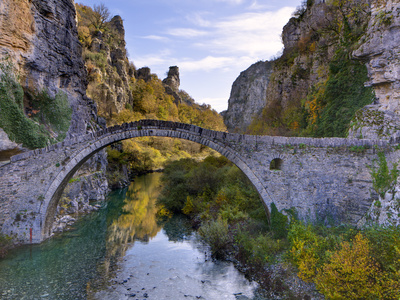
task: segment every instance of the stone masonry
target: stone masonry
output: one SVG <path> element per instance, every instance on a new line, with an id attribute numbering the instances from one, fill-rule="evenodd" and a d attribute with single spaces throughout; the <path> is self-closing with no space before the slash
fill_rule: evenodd
<path id="1" fill-rule="evenodd" d="M 388 162 L 398 162 L 400 154 L 389 141 L 334 138 L 323 138 L 319 139 L 286 137 L 254 136 L 213 131 L 187 124 L 154 120 L 143 120 L 108 128 L 44 148 L 27 152 L 11 157 L 11 162 L 0 167 L 0 230 L 4 233 L 12 236 L 21 243 L 29 243 L 32 228 L 32 242 L 37 243 L 49 238 L 58 201 L 65 186 L 82 164 L 101 149 L 115 142 L 126 139 L 145 136 L 156 136 L 186 139 L 208 146 L 226 157 L 240 168 L 251 181 L 257 190 L 267 210 L 273 201 L 279 210 L 294 208 L 302 220 L 328 222 L 332 224 L 346 223 L 355 225 L 360 221 L 378 195 L 372 190 L 372 181 L 368 167 L 377 157 L 377 151 L 385 151 Z"/>

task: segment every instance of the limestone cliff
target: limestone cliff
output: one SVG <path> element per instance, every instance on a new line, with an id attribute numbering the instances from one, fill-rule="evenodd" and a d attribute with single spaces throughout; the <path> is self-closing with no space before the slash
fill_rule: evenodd
<path id="1" fill-rule="evenodd" d="M 66 94 L 69 104 L 72 109 L 71 123 L 67 135 L 67 139 L 99 128 L 101 121 L 98 117 L 95 103 L 86 96 L 87 75 L 82 58 L 82 46 L 78 39 L 75 4 L 73 0 L 3 0 L 0 4 L 0 54 L 2 58 L 9 57 L 17 71 L 19 75 L 19 80 L 24 90 L 25 97 L 24 102 L 25 109 L 30 108 L 32 95 L 44 90 L 52 97 L 61 91 Z M 77 176 L 85 175 L 92 190 L 87 197 L 80 197 L 81 192 L 85 190 L 87 186 L 81 185 L 76 188 L 76 193 L 63 196 L 80 203 L 80 208 L 84 208 L 90 200 L 98 200 L 102 198 L 107 190 L 107 183 L 103 174 L 105 169 L 106 157 L 104 151 L 96 155 L 78 171 Z M 15 148 L 15 144 L 9 143 L 9 148 Z M 95 172 L 95 177 L 91 176 Z"/>
<path id="2" fill-rule="evenodd" d="M 98 114 L 109 121 L 114 113 L 118 113 L 125 108 L 126 103 L 132 102 L 132 96 L 130 86 L 135 80 L 135 68 L 133 64 L 128 61 L 127 54 L 123 21 L 120 16 L 115 16 L 109 20 L 105 19 L 101 25 L 94 26 L 93 21 L 96 17 L 97 12 L 89 7 L 77 4 L 78 19 L 79 39 L 83 46 L 83 56 L 88 74 L 88 85 L 87 92 L 88 96 L 95 100 L 98 108 Z"/>
<path id="3" fill-rule="evenodd" d="M 225 114 L 225 121 L 230 129 L 248 133 L 274 135 L 317 136 L 350 136 L 360 138 L 397 138 L 399 125 L 398 69 L 399 25 L 399 1 L 360 0 L 352 1 L 305 1 L 283 29 L 282 36 L 284 47 L 283 55 L 274 61 L 273 71 L 269 71 L 269 80 L 263 103 L 257 109 L 262 111 L 250 120 L 248 114 L 242 114 L 252 102 L 243 101 L 242 105 L 237 101 L 233 101 L 232 94 L 245 94 L 250 88 L 250 84 L 243 83 L 238 89 L 237 83 L 233 86 L 228 110 Z M 267 73 L 252 74 L 249 68 L 247 76 L 265 77 Z M 237 117 L 233 126 L 233 115 Z"/>
<path id="4" fill-rule="evenodd" d="M 365 36 L 361 41 L 360 47 L 353 52 L 354 56 L 367 62 L 369 80 L 366 85 L 374 87 L 376 98 L 373 104 L 366 107 L 357 115 L 352 125 L 349 136 L 369 138 L 399 139 L 400 135 L 400 76 L 399 72 L 400 66 L 400 2 L 389 0 L 387 1 L 373 1 L 371 8 L 371 16 Z"/>
<path id="5" fill-rule="evenodd" d="M 254 64 L 240 74 L 233 84 L 229 100 L 228 101 L 228 107 L 227 111 L 222 112 L 227 129 L 231 132 L 245 132 L 247 128 L 250 124 L 253 118 L 260 114 L 265 104 L 267 88 L 273 68 L 273 63 L 267 61 L 265 62 L 258 62 Z"/>
<path id="6" fill-rule="evenodd" d="M 86 97 L 86 72 L 81 58 L 82 48 L 77 38 L 77 30 L 75 18 L 74 0 L 64 0 L 60 1 L 52 0 L 41 1 L 37 0 L 4 0 L 0 5 L 1 12 L 0 17 L 0 52 L 2 57 L 9 56 L 18 70 L 21 83 L 26 90 L 35 91 L 46 89 L 50 94 L 54 95 L 60 90 L 66 93 L 73 110 L 69 136 L 86 132 L 88 127 L 96 126 L 91 122 L 97 120 L 96 108 L 92 100 Z"/>

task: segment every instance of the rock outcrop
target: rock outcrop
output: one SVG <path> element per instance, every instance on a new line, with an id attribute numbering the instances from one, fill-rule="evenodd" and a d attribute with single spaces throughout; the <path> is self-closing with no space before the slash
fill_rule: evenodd
<path id="1" fill-rule="evenodd" d="M 13 155 L 20 153 L 22 149 L 21 145 L 18 144 L 10 140 L 8 136 L 4 131 L 4 130 L 0 128 L 0 164 L 1 166 L 1 161 L 6 161 Z"/>
<path id="2" fill-rule="evenodd" d="M 284 48 L 282 56 L 270 62 L 258 62 L 242 73 L 236 80 L 232 87 L 227 111 L 223 113 L 225 123 L 230 131 L 239 132 L 249 132 L 249 125 L 260 116 L 262 110 L 269 106 L 274 110 L 270 119 L 281 112 L 299 104 L 306 96 L 310 86 L 326 80 L 328 64 L 336 48 L 329 46 L 328 40 L 324 41 L 326 47 L 320 51 L 316 51 L 315 47 L 317 36 L 317 29 L 326 25 L 330 21 L 325 16 L 327 8 L 325 4 L 317 2 L 306 10 L 301 17 L 292 17 L 282 30 L 282 37 Z M 281 135 L 287 135 L 287 130 L 257 132 L 258 134 Z"/>
<path id="3" fill-rule="evenodd" d="M 228 102 L 228 109 L 222 113 L 224 118 L 224 122 L 229 132 L 245 132 L 247 128 L 255 117 L 260 114 L 265 105 L 266 94 L 268 85 L 273 69 L 273 63 L 268 61 L 264 62 L 258 62 L 254 64 L 240 74 L 233 84 Z"/>
<path id="4" fill-rule="evenodd" d="M 180 82 L 179 69 L 177 66 L 171 66 L 168 71 L 167 78 L 166 78 L 162 81 L 165 89 L 166 93 L 174 97 L 174 101 L 177 105 L 181 103 L 182 103 L 182 99 L 179 93 Z"/>
<path id="5" fill-rule="evenodd" d="M 91 43 L 84 50 L 84 56 L 88 73 L 89 82 L 87 92 L 90 97 L 94 99 L 97 105 L 99 115 L 109 121 L 114 113 L 118 113 L 125 108 L 126 104 L 132 102 L 132 96 L 130 88 L 131 80 L 135 80 L 135 68 L 133 64 L 129 62 L 127 55 L 125 37 L 125 32 L 121 16 L 114 16 L 107 24 L 108 31 L 96 31 L 95 36 L 91 39 Z"/>

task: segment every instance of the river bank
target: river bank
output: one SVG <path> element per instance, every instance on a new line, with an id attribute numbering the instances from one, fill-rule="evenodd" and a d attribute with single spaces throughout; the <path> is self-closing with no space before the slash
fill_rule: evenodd
<path id="1" fill-rule="evenodd" d="M 398 299 L 400 291 L 400 228 L 395 226 L 381 226 L 373 225 L 357 228 L 346 225 L 335 226 L 328 224 L 306 223 L 298 219 L 295 210 L 278 211 L 273 203 L 270 208 L 270 219 L 268 219 L 258 195 L 242 172 L 222 157 L 209 157 L 201 163 L 188 159 L 167 164 L 162 179 L 164 187 L 159 198 L 159 204 L 163 210 L 186 215 L 198 231 L 204 242 L 209 245 L 212 257 L 231 261 L 250 278 L 255 279 L 266 292 L 267 296 L 274 299 L 322 299 L 327 298 L 350 299 Z"/>

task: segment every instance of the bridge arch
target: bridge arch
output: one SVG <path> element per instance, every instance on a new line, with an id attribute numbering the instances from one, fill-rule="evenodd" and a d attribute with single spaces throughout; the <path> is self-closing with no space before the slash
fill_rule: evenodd
<path id="1" fill-rule="evenodd" d="M 168 137 L 189 140 L 210 147 L 228 159 L 238 167 L 250 180 L 258 192 L 268 215 L 270 215 L 266 201 L 269 197 L 261 181 L 246 162 L 246 161 L 240 154 L 223 142 L 228 133 L 209 130 L 196 126 L 182 123 L 154 120 L 143 120 L 137 122 L 127 123 L 105 129 L 90 135 L 83 145 L 70 156 L 67 161 L 63 162 L 63 166 L 52 182 L 44 195 L 44 200 L 41 205 L 39 210 L 41 234 L 40 241 L 44 240 L 50 236 L 52 225 L 58 202 L 63 191 L 68 182 L 79 168 L 92 156 L 99 151 L 109 145 L 119 141 L 132 138 L 156 136 L 157 137 Z"/>

